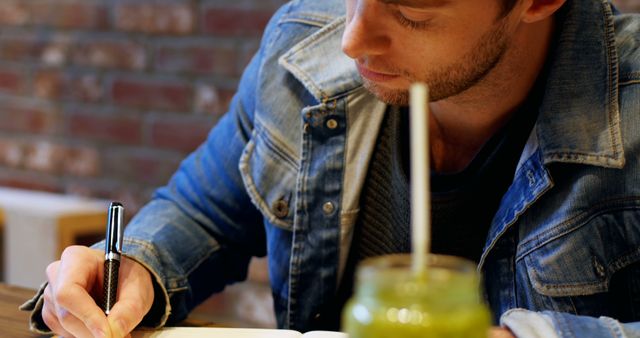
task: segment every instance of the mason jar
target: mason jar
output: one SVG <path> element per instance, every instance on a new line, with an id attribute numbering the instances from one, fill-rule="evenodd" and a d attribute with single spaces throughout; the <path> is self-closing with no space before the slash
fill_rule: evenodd
<path id="1" fill-rule="evenodd" d="M 474 338 L 487 337 L 490 326 L 490 313 L 480 294 L 480 277 L 473 262 L 458 257 L 439 255 L 431 255 L 427 257 L 424 273 L 418 276 L 411 269 L 411 255 L 389 255 L 369 259 L 362 262 L 357 269 L 355 291 L 353 297 L 347 302 L 342 315 L 343 330 L 352 338 Z"/>

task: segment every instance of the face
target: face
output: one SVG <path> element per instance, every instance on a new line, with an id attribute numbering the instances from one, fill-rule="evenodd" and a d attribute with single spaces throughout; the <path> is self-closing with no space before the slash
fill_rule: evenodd
<path id="1" fill-rule="evenodd" d="M 346 0 L 347 20 L 342 43 L 343 51 L 355 61 L 366 87 L 380 99 L 390 104 L 408 105 L 408 89 L 411 83 L 420 81 L 428 84 L 430 88 L 430 101 L 436 101 L 460 94 L 478 83 L 500 63 L 510 43 L 509 17 L 500 15 L 502 10 L 498 0 Z"/>

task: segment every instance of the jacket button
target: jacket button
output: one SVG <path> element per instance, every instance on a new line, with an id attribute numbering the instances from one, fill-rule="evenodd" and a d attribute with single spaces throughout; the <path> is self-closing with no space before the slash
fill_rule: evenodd
<path id="1" fill-rule="evenodd" d="M 323 206 L 322 208 L 325 215 L 328 215 L 332 213 L 335 209 L 335 207 L 333 203 L 331 202 L 326 202 Z"/>
<path id="2" fill-rule="evenodd" d="M 287 202 L 283 199 L 278 199 L 280 200 L 275 201 L 273 205 L 272 206 L 272 210 L 275 216 L 279 218 L 285 218 L 289 213 L 289 206 Z"/>
<path id="3" fill-rule="evenodd" d="M 332 130 L 337 128 L 338 126 L 338 122 L 334 119 L 328 119 L 326 123 L 327 128 Z"/>

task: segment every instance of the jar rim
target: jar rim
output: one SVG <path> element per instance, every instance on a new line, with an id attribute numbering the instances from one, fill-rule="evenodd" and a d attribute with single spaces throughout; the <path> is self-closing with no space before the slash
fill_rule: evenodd
<path id="1" fill-rule="evenodd" d="M 393 254 L 389 255 L 378 256 L 365 259 L 359 265 L 357 274 L 361 279 L 378 273 L 383 270 L 386 271 L 408 271 L 411 267 L 412 258 L 411 254 Z M 476 264 L 470 260 L 460 257 L 447 255 L 433 254 L 428 254 L 425 259 L 426 267 L 425 272 L 430 269 L 447 270 L 461 274 L 475 274 L 477 271 Z"/>

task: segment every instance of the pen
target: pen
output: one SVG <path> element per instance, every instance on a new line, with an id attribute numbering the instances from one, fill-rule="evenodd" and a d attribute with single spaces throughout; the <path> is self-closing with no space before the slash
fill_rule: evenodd
<path id="1" fill-rule="evenodd" d="M 117 202 L 112 202 L 109 207 L 105 243 L 105 257 L 104 268 L 103 291 L 103 300 L 102 307 L 106 315 L 108 315 L 116 300 L 118 280 L 118 275 L 122 249 L 123 231 L 122 226 L 124 213 L 124 209 L 121 203 Z"/>

